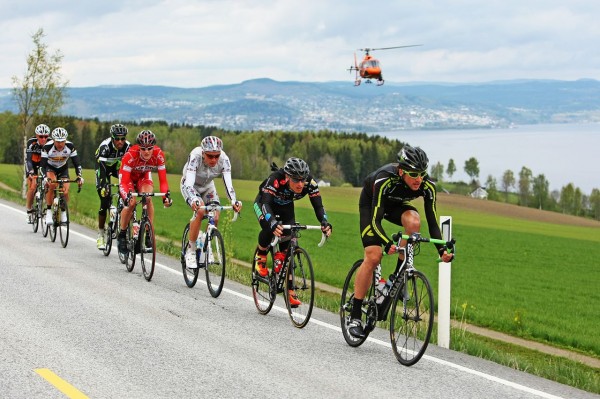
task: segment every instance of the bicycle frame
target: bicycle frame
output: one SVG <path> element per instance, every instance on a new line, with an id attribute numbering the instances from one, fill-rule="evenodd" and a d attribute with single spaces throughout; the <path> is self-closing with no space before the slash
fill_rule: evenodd
<path id="1" fill-rule="evenodd" d="M 203 218 L 208 220 L 207 226 L 203 235 L 203 248 L 197 248 L 197 251 L 203 250 L 201 251 L 205 253 L 208 247 L 208 241 L 211 239 L 213 230 L 217 229 L 215 218 L 215 213 L 218 211 L 229 210 L 233 210 L 233 206 L 223 206 L 217 203 L 210 203 L 205 205 L 204 205 L 197 208 L 205 211 L 206 212 Z M 234 215 L 231 220 L 232 222 L 236 221 L 239 214 L 238 212 L 234 212 Z M 192 221 L 197 217 L 197 211 L 193 212 Z"/>

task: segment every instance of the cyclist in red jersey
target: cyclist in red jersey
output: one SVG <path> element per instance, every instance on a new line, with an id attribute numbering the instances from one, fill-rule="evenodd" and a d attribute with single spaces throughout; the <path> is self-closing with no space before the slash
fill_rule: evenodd
<path id="1" fill-rule="evenodd" d="M 172 201 L 169 196 L 169 188 L 168 184 L 164 153 L 160 147 L 156 146 L 156 136 L 149 130 L 143 130 L 138 135 L 136 139 L 137 144 L 132 146 L 126 154 L 122 157 L 119 173 L 119 191 L 121 196 L 125 201 L 129 200 L 128 205 L 124 207 L 121 213 L 120 226 L 120 230 L 118 238 L 118 248 L 120 253 L 127 254 L 126 231 L 127 227 L 132 216 L 136 201 L 135 197 L 131 197 L 129 193 L 138 192 L 154 192 L 152 176 L 151 172 L 157 170 L 159 178 L 160 192 L 167 193 L 163 198 L 163 203 L 165 207 L 171 207 Z M 149 196 L 148 209 L 149 218 L 152 223 L 154 212 L 153 204 Z"/>

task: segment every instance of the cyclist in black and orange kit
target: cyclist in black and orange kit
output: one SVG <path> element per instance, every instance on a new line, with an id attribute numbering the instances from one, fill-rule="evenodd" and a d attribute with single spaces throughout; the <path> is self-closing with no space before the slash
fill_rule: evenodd
<path id="1" fill-rule="evenodd" d="M 110 137 L 102 141 L 95 153 L 96 162 L 95 166 L 96 182 L 96 187 L 100 201 L 100 208 L 98 212 L 98 227 L 97 248 L 104 251 L 106 244 L 104 234 L 107 212 L 111 205 L 111 197 L 110 180 L 111 176 L 116 178 L 118 183 L 120 162 L 125 153 L 129 150 L 130 142 L 126 140 L 128 130 L 123 124 L 115 124 L 110 127 Z"/>
<path id="2" fill-rule="evenodd" d="M 40 165 L 42 148 L 45 145 L 50 134 L 50 128 L 44 124 L 39 124 L 35 129 L 35 137 L 31 137 L 27 142 L 26 151 L 26 158 L 25 169 L 28 187 L 26 196 L 27 221 L 29 224 L 33 223 L 32 215 L 34 211 L 32 208 L 35 192 L 37 188 L 37 176 Z"/>
<path id="3" fill-rule="evenodd" d="M 355 292 L 348 331 L 352 336 L 364 339 L 365 335 L 361 319 L 361 309 L 363 300 L 371 284 L 374 270 L 380 263 L 383 254 L 381 248 L 388 254 L 395 254 L 399 249 L 386 234 L 381 223 L 383 219 L 404 227 L 404 233 L 408 235 L 420 231 L 421 223 L 419 213 L 410 201 L 423 196 L 425 213 L 431 238 L 442 239 L 436 211 L 436 184 L 427 176 L 428 158 L 422 148 L 405 145 L 398 155 L 398 162 L 385 165 L 366 177 L 359 201 L 360 225 L 360 232 L 364 250 L 364 259 L 356 275 Z M 446 248 L 440 245 L 436 245 L 442 260 L 449 263 L 454 255 L 447 252 Z M 401 240 L 400 247 L 406 245 L 406 240 Z"/>
<path id="4" fill-rule="evenodd" d="M 259 191 L 254 204 L 254 209 L 262 229 L 259 234 L 258 239 L 256 270 L 263 278 L 269 274 L 266 266 L 268 249 L 273 236 L 281 237 L 285 234 L 281 224 L 295 224 L 294 202 L 308 195 L 316 216 L 321 225 L 321 229 L 328 237 L 332 231 L 332 225 L 328 222 L 318 186 L 310 174 L 308 165 L 301 159 L 293 157 L 287 160 L 283 168 L 275 170 L 259 187 Z M 293 290 L 289 290 L 291 306 L 297 306 L 301 304 Z M 289 242 L 279 245 L 282 250 L 286 249 Z"/>

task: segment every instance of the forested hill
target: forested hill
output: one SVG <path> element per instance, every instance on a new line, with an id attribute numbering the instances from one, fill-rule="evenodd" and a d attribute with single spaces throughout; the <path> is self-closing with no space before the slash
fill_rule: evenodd
<path id="1" fill-rule="evenodd" d="M 354 88 L 352 81 L 319 83 L 281 82 L 265 79 L 255 79 L 238 84 L 191 88 L 181 88 L 158 86 L 106 86 L 68 89 L 67 100 L 61 113 L 82 118 L 97 118 L 101 121 L 121 120 L 144 121 L 162 120 L 168 123 L 211 126 L 229 130 L 281 130 L 292 131 L 324 129 L 351 132 L 376 132 L 404 129 L 419 129 L 505 127 L 514 124 L 600 121 L 600 81 L 588 79 L 573 81 L 534 80 L 506 81 L 471 84 L 422 83 L 398 84 L 387 82 L 382 86 L 363 84 Z M 17 111 L 9 89 L 0 89 L 0 111 Z"/>

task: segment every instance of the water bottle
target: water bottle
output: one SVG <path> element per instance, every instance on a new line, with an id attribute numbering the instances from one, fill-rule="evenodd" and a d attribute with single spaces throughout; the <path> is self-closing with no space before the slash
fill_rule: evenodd
<path id="1" fill-rule="evenodd" d="M 388 280 L 383 288 L 383 295 L 388 295 L 389 292 L 394 282 L 394 278 L 395 278 L 394 274 L 391 274 L 388 279 Z"/>
<path id="2" fill-rule="evenodd" d="M 56 207 L 57 205 L 58 207 L 59 201 L 58 197 L 55 197 L 53 201 L 53 203 Z"/>
<path id="3" fill-rule="evenodd" d="M 282 269 L 285 258 L 285 254 L 282 252 L 276 252 L 274 256 L 275 270 L 276 273 L 279 273 L 281 270 Z"/>
<path id="4" fill-rule="evenodd" d="M 133 236 L 136 240 L 138 238 L 139 230 L 139 223 L 137 220 L 133 222 Z"/>
<path id="5" fill-rule="evenodd" d="M 114 223 L 116 219 L 116 215 L 117 211 L 115 206 L 111 205 L 110 208 L 109 212 L 110 216 L 110 223 Z"/>
<path id="6" fill-rule="evenodd" d="M 38 191 L 36 191 L 35 196 L 35 197 L 38 201 L 40 198 L 40 192 Z"/>
<path id="7" fill-rule="evenodd" d="M 378 264 L 374 274 L 376 286 L 375 296 L 376 298 L 376 303 L 380 304 L 381 303 L 382 303 L 384 298 L 383 291 L 384 287 L 386 283 L 385 279 L 381 279 L 381 266 L 382 265 Z"/>
<path id="8" fill-rule="evenodd" d="M 206 241 L 206 233 L 201 233 L 198 237 L 196 244 L 197 251 L 199 252 L 199 262 L 203 264 L 205 257 L 205 252 L 202 251 L 204 246 L 204 242 Z"/>

